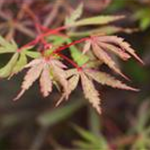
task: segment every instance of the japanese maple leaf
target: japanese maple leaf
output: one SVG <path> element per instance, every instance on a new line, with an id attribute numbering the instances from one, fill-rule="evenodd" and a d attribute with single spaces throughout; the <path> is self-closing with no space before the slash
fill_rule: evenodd
<path id="1" fill-rule="evenodd" d="M 49 59 L 44 58 L 40 58 L 32 61 L 25 66 L 25 68 L 30 68 L 27 72 L 24 78 L 24 80 L 21 87 L 22 89 L 21 91 L 15 99 L 16 100 L 20 98 L 24 93 L 24 92 L 30 88 L 35 81 L 39 78 L 40 85 L 41 91 L 43 96 L 46 97 L 52 92 L 52 86 L 54 81 L 58 84 L 62 86 L 63 88 L 64 94 L 63 92 L 63 97 L 67 98 L 69 93 L 68 92 L 68 83 L 66 74 L 64 70 L 66 67 L 63 63 L 56 59 L 51 58 Z"/>
<path id="2" fill-rule="evenodd" d="M 120 57 L 122 59 L 126 61 L 127 60 L 132 56 L 136 58 L 137 60 L 143 64 L 143 62 L 136 54 L 134 50 L 135 49 L 132 49 L 128 43 L 123 40 L 125 39 L 115 36 L 98 36 L 100 37 L 94 36 L 96 37 L 91 37 L 91 39 L 87 40 L 85 45 L 83 49 L 83 53 L 85 53 L 91 49 L 92 49 L 93 52 L 95 56 L 108 66 L 117 73 L 126 78 L 122 73 L 118 67 L 117 67 L 115 62 L 111 57 L 109 53 L 113 53 Z"/>
<path id="3" fill-rule="evenodd" d="M 81 82 L 84 94 L 86 99 L 90 100 L 89 101 L 97 111 L 98 113 L 102 113 L 101 112 L 100 104 L 101 100 L 99 96 L 100 95 L 98 91 L 96 90 L 94 86 L 93 81 L 94 80 L 99 83 L 103 85 L 107 85 L 113 87 L 113 88 L 117 88 L 121 89 L 137 91 L 138 90 L 131 87 L 130 87 L 118 80 L 106 73 L 100 71 L 87 68 L 85 68 L 81 70 L 75 69 L 73 69 L 67 70 L 67 75 L 69 82 L 69 89 L 71 90 L 70 93 L 76 88 L 79 82 L 80 79 L 81 81 Z M 59 104 L 62 100 L 62 98 L 60 102 L 59 100 L 57 104 Z"/>

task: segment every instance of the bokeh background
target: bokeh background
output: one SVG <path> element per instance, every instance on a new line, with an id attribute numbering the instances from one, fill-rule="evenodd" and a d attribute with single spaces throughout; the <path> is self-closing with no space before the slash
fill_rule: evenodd
<path id="1" fill-rule="evenodd" d="M 43 99 L 39 92 L 38 83 L 35 83 L 32 87 L 20 100 L 13 102 L 12 100 L 16 95 L 20 87 L 24 72 L 23 72 L 9 80 L 0 79 L 0 150 L 51 150 L 75 149 L 96 150 L 145 150 L 150 149 L 150 65 L 150 0 L 66 0 L 0 0 L 0 35 L 4 36 L 8 39 L 15 37 L 15 39 L 20 45 L 36 36 L 32 22 L 29 18 L 22 13 L 22 9 L 25 5 L 30 8 L 40 19 L 43 25 L 53 28 L 61 26 L 64 21 L 66 16 L 70 14 L 70 11 L 78 6 L 82 1 L 84 4 L 84 16 L 105 15 L 125 15 L 127 18 L 116 23 L 118 25 L 125 28 L 136 29 L 136 32 L 128 33 L 117 33 L 117 35 L 125 38 L 132 46 L 141 57 L 145 63 L 144 67 L 133 59 L 125 63 L 118 60 L 118 64 L 123 71 L 131 80 L 129 84 L 141 90 L 138 92 L 133 92 L 114 89 L 106 87 L 107 86 L 98 87 L 103 100 L 102 105 L 103 113 L 99 116 L 84 98 L 80 87 L 72 94 L 69 101 L 62 104 L 58 107 L 55 107 L 55 103 L 59 96 L 55 89 L 49 98 Z M 9 56 L 1 56 L 0 59 L 1 66 L 6 62 Z"/>

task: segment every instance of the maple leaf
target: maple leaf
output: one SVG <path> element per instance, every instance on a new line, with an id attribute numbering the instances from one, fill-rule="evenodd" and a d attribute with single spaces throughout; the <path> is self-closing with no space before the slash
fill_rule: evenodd
<path id="1" fill-rule="evenodd" d="M 13 55 L 12 56 L 8 62 L 4 67 L 0 68 L 0 77 L 3 78 L 9 78 L 9 79 L 14 75 L 20 72 L 24 67 L 27 63 L 27 56 L 34 58 L 36 57 L 36 58 L 40 56 L 40 53 L 39 52 L 29 51 L 32 47 L 33 46 L 27 46 L 22 49 L 24 51 L 19 52 L 18 50 L 18 46 L 16 42 L 13 40 L 9 41 L 5 40 L 1 35 L 0 37 L 0 54 L 5 54 L 9 53 Z"/>
<path id="2" fill-rule="evenodd" d="M 0 77 L 2 78 L 6 78 L 10 76 L 12 72 L 13 68 L 14 68 L 17 62 L 19 55 L 18 53 L 14 53 L 13 55 L 7 64 L 2 68 L 0 68 Z"/>
<path id="3" fill-rule="evenodd" d="M 65 96 L 65 100 L 66 98 L 67 100 L 70 93 L 70 91 L 68 87 L 68 83 L 66 73 L 64 70 L 64 68 L 66 68 L 68 67 L 64 65 L 64 64 L 57 60 L 52 60 L 54 61 L 50 61 L 50 64 L 53 71 L 53 75 L 56 81 L 60 82 L 59 83 L 63 88 L 64 92 L 61 98 L 60 99 L 64 98 Z"/>
<path id="4" fill-rule="evenodd" d="M 100 115 L 101 111 L 101 110 L 99 106 L 100 104 L 100 100 L 98 91 L 96 90 L 92 81 L 84 72 L 85 71 L 79 71 L 76 69 L 71 69 L 66 71 L 67 73 L 67 77 L 69 78 L 68 83 L 69 81 L 68 87 L 69 85 L 68 89 L 70 90 L 70 93 L 76 88 L 79 82 L 79 79 L 81 79 L 82 87 L 84 92 L 85 98 L 89 100 L 89 101 L 97 111 Z M 57 104 L 57 105 L 61 103 L 63 100 L 64 99 L 60 99 Z"/>
<path id="5" fill-rule="evenodd" d="M 65 25 L 72 24 L 70 23 L 75 23 L 76 20 L 81 17 L 81 16 L 83 12 L 83 3 L 80 3 L 76 9 L 71 13 L 71 16 L 67 17 L 65 20 Z"/>
<path id="6" fill-rule="evenodd" d="M 50 73 L 48 66 L 44 66 L 46 67 L 44 68 L 40 78 L 40 82 L 41 92 L 42 92 L 44 97 L 47 97 L 48 96 L 51 91 L 52 93 L 52 78 L 51 80 L 50 76 L 51 78 Z"/>
<path id="7" fill-rule="evenodd" d="M 87 52 L 92 48 L 92 50 L 95 56 L 104 63 L 110 68 L 125 78 L 127 78 L 120 70 L 116 65 L 115 61 L 113 60 L 108 52 L 112 52 L 119 56 L 122 59 L 126 61 L 127 60 L 132 56 L 136 58 L 137 60 L 143 64 L 143 62 L 136 54 L 134 50 L 130 46 L 127 42 L 123 41 L 123 38 L 122 38 L 115 36 L 98 36 L 100 37 L 94 36 L 96 37 L 91 37 L 91 39 L 87 40 L 85 45 L 83 49 L 83 53 L 85 54 Z"/>
<path id="8" fill-rule="evenodd" d="M 103 85 L 112 86 L 110 87 L 121 89 L 127 90 L 138 91 L 138 89 L 133 88 L 127 85 L 116 79 L 114 79 L 116 78 L 106 73 L 99 71 L 91 69 L 86 69 L 85 73 L 94 80 L 99 83 Z"/>
<path id="9" fill-rule="evenodd" d="M 83 73 L 81 73 L 81 79 L 82 87 L 84 92 L 85 98 L 87 98 L 89 101 L 97 111 L 100 115 L 101 111 L 101 109 L 99 105 L 100 105 L 100 101 L 101 101 L 99 97 L 99 93 L 98 92 L 95 88 L 93 83 L 91 79 L 90 79 Z"/>
<path id="10" fill-rule="evenodd" d="M 11 40 L 12 41 L 8 41 L 1 36 L 0 37 L 0 54 L 5 54 L 9 53 L 13 55 L 12 56 L 8 62 L 4 67 L 0 68 L 0 77 L 3 78 L 9 78 L 13 75 L 11 74 L 15 74 L 19 72 L 22 68 L 22 66 L 24 66 L 26 62 L 26 56 L 22 53 L 18 53 L 17 51 L 18 47 L 15 41 Z"/>
<path id="11" fill-rule="evenodd" d="M 95 89 L 93 82 L 93 80 L 103 85 L 112 86 L 110 87 L 121 89 L 136 91 L 138 91 L 138 89 L 133 88 L 116 79 L 110 75 L 106 73 L 94 69 L 88 68 L 82 68 L 82 70 L 74 69 L 67 70 L 66 73 L 68 80 L 69 83 L 68 88 L 70 91 L 70 93 L 76 88 L 79 82 L 80 79 L 81 81 L 81 82 L 84 94 L 86 99 L 90 100 L 89 101 L 97 111 L 98 113 L 102 113 L 101 112 L 100 104 L 101 100 L 99 96 L 99 92 Z M 63 99 L 63 98 L 59 101 L 58 101 L 57 105 L 61 103 Z"/>
<path id="12" fill-rule="evenodd" d="M 126 52 L 133 56 L 134 57 L 141 63 L 143 64 L 143 61 L 136 55 L 135 50 L 131 48 L 130 44 L 124 41 L 124 39 L 116 36 L 102 36 L 104 37 L 99 37 L 99 41 L 106 43 L 104 42 L 109 43 L 111 43 L 118 46 L 122 49 L 123 52 L 124 50 L 124 54 L 125 56 Z"/>
<path id="13" fill-rule="evenodd" d="M 44 97 L 46 97 L 52 92 L 52 88 L 53 80 L 54 80 L 60 84 L 63 87 L 64 91 L 65 98 L 68 98 L 68 83 L 66 78 L 65 71 L 64 72 L 63 68 L 66 68 L 66 66 L 58 60 L 52 58 L 48 59 L 42 58 L 37 58 L 39 59 L 35 59 L 26 65 L 25 68 L 30 68 L 27 72 L 24 78 L 24 80 L 21 87 L 22 90 L 21 91 L 14 100 L 16 100 L 20 98 L 24 93 L 27 89 L 28 90 L 37 79 L 40 78 L 39 80 L 40 84 L 41 92 Z"/>
<path id="14" fill-rule="evenodd" d="M 31 67 L 26 74 L 24 78 L 24 80 L 21 87 L 22 90 L 21 91 L 14 100 L 18 100 L 24 93 L 25 91 L 29 89 L 32 85 L 39 77 L 41 73 L 44 66 L 44 63 L 42 59 L 36 59 L 30 62 L 30 63 L 26 65 L 26 68 Z"/>

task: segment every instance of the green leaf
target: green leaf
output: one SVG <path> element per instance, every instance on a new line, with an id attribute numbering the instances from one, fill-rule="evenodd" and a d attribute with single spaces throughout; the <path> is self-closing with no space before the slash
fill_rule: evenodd
<path id="1" fill-rule="evenodd" d="M 0 76 L 1 78 L 5 78 L 9 76 L 10 76 L 11 73 L 13 69 L 17 62 L 19 55 L 19 53 L 15 53 L 10 60 L 4 67 L 0 69 Z"/>
<path id="2" fill-rule="evenodd" d="M 9 53 L 14 53 L 13 49 L 7 49 L 4 47 L 0 47 L 0 54 Z"/>
<path id="3" fill-rule="evenodd" d="M 5 53 L 17 52 L 15 51 L 18 49 L 17 44 L 13 41 L 9 42 L 6 40 L 1 36 L 0 37 L 0 54 Z"/>
<path id="4" fill-rule="evenodd" d="M 84 141 L 85 142 L 81 141 L 74 141 L 74 143 L 73 141 L 74 145 L 81 149 L 86 150 L 90 149 L 88 150 L 95 149 L 100 150 L 100 148 L 99 147 L 95 147 L 95 144 L 93 148 L 93 145 L 90 143 L 88 143 Z"/>
<path id="5" fill-rule="evenodd" d="M 48 42 L 49 40 L 52 44 L 53 43 L 54 46 L 59 46 L 66 42 L 67 37 L 60 36 L 54 35 L 48 37 Z"/>
<path id="6" fill-rule="evenodd" d="M 112 13 L 113 11 L 113 13 L 121 9 L 122 9 L 128 5 L 132 4 L 129 2 L 133 2 L 133 1 L 119 0 L 114 0 L 111 2 L 111 6 L 110 4 L 109 7 L 106 8 L 106 12 L 108 13 Z"/>
<path id="7" fill-rule="evenodd" d="M 74 129 L 81 135 L 81 137 L 87 141 L 88 141 L 92 143 L 97 143 L 98 142 L 99 144 L 99 140 L 98 137 L 83 129 L 78 126 L 74 125 L 73 124 Z"/>
<path id="8" fill-rule="evenodd" d="M 82 19 L 73 23 L 73 24 L 70 25 L 72 26 L 78 26 L 93 25 L 101 25 L 110 23 L 121 19 L 125 17 L 123 16 L 98 16 L 94 17 Z"/>
<path id="9" fill-rule="evenodd" d="M 30 57 L 33 58 L 38 58 L 42 55 L 38 52 L 30 51 L 26 51 L 25 54 Z"/>
<path id="10" fill-rule="evenodd" d="M 73 58 L 76 63 L 80 66 L 84 64 L 89 60 L 88 56 L 84 55 L 85 54 L 81 54 L 83 53 L 79 50 L 78 49 L 76 46 L 72 46 L 68 47 L 70 48 L 72 58 Z M 69 39 L 67 40 L 68 44 L 72 42 L 71 39 Z"/>
<path id="11" fill-rule="evenodd" d="M 80 18 L 83 12 L 83 3 L 79 4 L 80 5 L 76 8 L 78 9 L 76 9 L 72 12 L 70 17 L 67 17 L 65 21 L 65 25 L 71 24 L 75 22 L 76 20 Z"/>
<path id="12" fill-rule="evenodd" d="M 61 121 L 69 117 L 70 116 L 76 111 L 83 105 L 83 102 L 81 101 L 76 101 L 72 103 L 62 107 L 57 108 L 52 111 L 45 112 L 45 113 L 40 116 L 39 116 L 38 120 L 41 125 L 44 126 L 52 126 Z"/>
<path id="13" fill-rule="evenodd" d="M 140 23 L 140 26 L 142 30 L 143 30 L 147 29 L 150 25 L 150 18 L 148 17 L 146 17 L 142 19 Z"/>
<path id="14" fill-rule="evenodd" d="M 12 74 L 16 74 L 22 70 L 27 63 L 27 58 L 25 54 L 26 53 L 21 52 L 23 53 L 20 53 L 20 56 L 18 61 L 13 69 Z"/>
<path id="15" fill-rule="evenodd" d="M 117 26 L 110 25 L 106 25 L 108 26 L 102 26 L 102 27 L 90 30 L 82 31 L 78 32 L 74 31 L 76 32 L 72 31 L 68 32 L 68 35 L 72 37 L 79 37 L 84 36 L 82 37 L 87 36 L 94 35 L 98 35 L 103 34 L 101 35 L 105 34 L 108 35 L 115 34 L 119 32 L 131 33 L 138 30 L 134 29 L 126 28 L 122 28 Z"/>
<path id="16" fill-rule="evenodd" d="M 100 130 L 100 126 L 101 128 L 100 123 L 100 116 L 92 109 L 94 108 L 89 107 L 89 125 L 90 129 L 93 134 L 98 135 Z"/>
<path id="17" fill-rule="evenodd" d="M 149 16 L 150 12 L 150 8 L 148 7 L 146 8 L 142 8 L 137 11 L 134 15 L 133 18 L 137 20 L 139 20 L 140 24 L 140 28 L 143 30 L 147 29 L 150 25 L 150 17 Z"/>
<path id="18" fill-rule="evenodd" d="M 78 133 L 80 134 L 83 139 L 83 141 L 76 141 L 75 144 L 80 148 L 84 148 L 88 146 L 89 145 L 91 149 L 99 149 L 99 150 L 103 149 L 107 150 L 108 148 L 106 140 L 101 136 L 99 135 L 100 136 L 94 135 L 94 134 L 79 127 L 80 126 L 73 125 L 73 126 Z"/>
<path id="19" fill-rule="evenodd" d="M 6 46 L 10 46 L 10 43 L 1 36 L 0 37 L 0 45 L 4 47 Z"/>

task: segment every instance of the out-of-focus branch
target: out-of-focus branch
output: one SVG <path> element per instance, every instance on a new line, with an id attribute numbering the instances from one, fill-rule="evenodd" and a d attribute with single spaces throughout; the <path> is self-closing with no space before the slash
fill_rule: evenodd
<path id="1" fill-rule="evenodd" d="M 50 12 L 47 16 L 43 24 L 43 25 L 47 27 L 53 22 L 57 15 L 60 7 L 64 1 L 62 0 L 57 0 L 53 7 L 52 11 L 50 11 Z"/>

